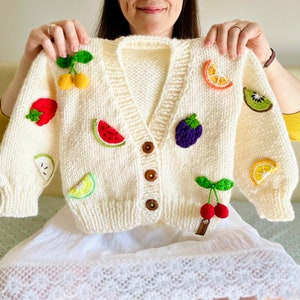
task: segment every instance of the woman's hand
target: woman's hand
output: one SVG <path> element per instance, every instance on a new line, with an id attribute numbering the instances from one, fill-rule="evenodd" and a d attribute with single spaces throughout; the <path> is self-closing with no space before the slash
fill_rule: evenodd
<path id="1" fill-rule="evenodd" d="M 10 116 L 19 92 L 23 84 L 24 80 L 33 61 L 37 57 L 41 50 L 44 50 L 49 58 L 55 61 L 57 56 L 66 57 L 67 53 L 74 52 L 78 52 L 80 44 L 87 44 L 89 41 L 89 36 L 81 23 L 76 20 L 64 20 L 62 21 L 58 21 L 48 25 L 43 25 L 31 31 L 25 47 L 24 53 L 14 78 L 3 95 L 1 103 L 1 110 L 6 116 Z"/>
<path id="2" fill-rule="evenodd" d="M 259 24 L 254 22 L 244 21 L 236 19 L 236 20 L 214 25 L 210 29 L 205 40 L 205 46 L 211 46 L 216 44 L 219 50 L 220 54 L 224 55 L 228 55 L 231 59 L 235 59 L 242 55 L 246 47 L 251 48 L 263 65 L 270 57 L 272 53 L 268 42 Z"/>
<path id="3" fill-rule="evenodd" d="M 85 28 L 79 21 L 75 20 L 63 20 L 61 21 L 57 21 L 47 25 L 43 25 L 39 27 L 32 30 L 26 43 L 24 55 L 32 62 L 36 57 L 42 49 L 44 49 L 49 58 L 56 61 L 57 56 L 66 57 L 68 52 L 77 52 L 80 44 L 87 44 L 89 41 L 89 36 Z"/>

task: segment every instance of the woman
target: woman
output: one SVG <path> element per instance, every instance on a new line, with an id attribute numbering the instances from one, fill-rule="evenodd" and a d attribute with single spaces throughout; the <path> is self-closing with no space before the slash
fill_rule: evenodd
<path id="1" fill-rule="evenodd" d="M 68 51 L 78 51 L 80 44 L 87 44 L 89 41 L 89 37 L 85 29 L 79 21 L 76 20 L 72 21 L 68 20 L 64 21 L 55 22 L 55 27 L 51 25 L 51 35 L 49 34 L 48 25 L 43 25 L 39 28 L 33 29 L 28 39 L 23 56 L 21 60 L 19 69 L 13 81 L 2 98 L 1 105 L 2 112 L 7 116 L 11 114 L 18 92 L 32 62 L 41 50 L 44 49 L 49 57 L 54 60 L 59 56 L 64 57 Z M 263 65 L 265 64 L 272 54 L 269 44 L 259 24 L 251 22 L 238 20 L 232 21 L 212 26 L 207 35 L 205 41 L 207 46 L 211 48 L 215 43 L 218 47 L 221 55 L 228 55 L 232 59 L 238 58 L 244 51 L 245 47 L 252 49 Z M 299 81 L 286 70 L 275 57 L 271 65 L 264 70 L 275 93 L 286 121 L 292 140 L 299 140 L 300 136 L 299 132 L 300 106 L 299 93 L 300 85 Z M 97 36 L 104 38 L 114 38 L 120 35 L 129 34 L 127 22 L 120 10 L 117 10 L 118 15 L 113 23 L 108 26 L 116 26 L 108 31 L 106 23 L 110 23 L 109 15 L 115 8 L 118 4 L 113 0 L 112 7 L 105 6 L 103 10 L 107 10 L 107 18 L 104 14 L 102 30 L 100 24 Z M 175 35 L 175 37 L 190 38 L 194 38 L 199 36 L 199 31 L 196 10 L 196 3 L 192 2 L 183 4 L 191 9 L 191 17 L 180 17 L 185 28 L 185 33 L 181 35 Z M 120 28 L 126 28 L 127 32 L 119 31 Z M 106 36 L 108 32 L 112 32 L 112 36 Z M 151 34 L 151 32 L 141 32 L 144 34 Z M 175 26 L 181 26 L 178 21 Z M 119 23 L 115 20 L 120 20 Z"/>
<path id="2" fill-rule="evenodd" d="M 68 292 L 73 293 L 76 286 L 69 287 L 67 283 L 74 282 L 74 273 L 83 296 L 86 292 L 92 299 L 96 299 L 97 288 L 84 285 L 95 280 L 117 282 L 118 292 L 126 298 L 132 292 L 136 298 L 144 298 L 143 288 L 147 288 L 147 297 L 152 299 L 174 297 L 180 299 L 204 296 L 208 299 L 221 297 L 264 296 L 261 286 L 272 277 L 274 285 L 271 293 L 272 287 L 265 287 L 270 296 L 288 297 L 281 284 L 282 277 L 273 274 L 275 268 L 280 266 L 279 262 L 291 268 L 280 271 L 297 275 L 298 269 L 282 248 L 260 238 L 253 228 L 243 222 L 232 208 L 230 216 L 214 234 L 201 241 L 193 234 L 161 224 L 137 228 L 129 231 L 110 234 L 85 234 L 75 229 L 75 225 L 68 209 L 64 209 L 54 217 L 40 233 L 13 249 L 3 260 L 3 277 L 7 276 L 9 283 L 11 275 L 23 268 L 26 273 L 26 264 L 34 261 L 41 262 L 32 268 L 32 273 L 47 274 L 46 280 L 36 278 L 29 281 L 44 285 L 50 284 L 49 296 L 58 298 L 63 296 L 50 288 L 55 284 L 67 299 Z M 99 37 L 114 39 L 122 35 L 149 35 L 167 37 L 176 37 L 184 39 L 198 37 L 196 1 L 152 1 L 151 5 L 146 1 L 107 0 L 104 5 L 104 11 L 99 30 Z M 211 28 L 205 41 L 208 47 L 216 42 L 222 54 L 227 54 L 234 59 L 242 55 L 246 46 L 252 48 L 263 65 L 270 64 L 266 69 L 270 82 L 282 88 L 289 86 L 290 96 L 299 88 L 299 83 L 283 69 L 277 60 L 273 59 L 272 52 L 258 25 L 244 21 L 235 20 Z M 88 44 L 89 37 L 79 21 L 61 21 L 51 25 L 44 25 L 31 32 L 18 73 L 2 100 L 2 112 L 10 116 L 18 92 L 31 64 L 42 49 L 54 60 L 59 56 L 66 57 L 67 47 L 74 52 L 79 51 L 79 44 Z M 201 270 L 209 271 L 199 278 L 200 282 L 192 286 L 184 293 L 180 287 L 194 279 L 194 263 L 187 249 L 198 249 L 192 256 L 196 256 Z M 283 99 L 279 89 L 276 94 L 280 100 L 282 112 L 291 113 L 298 111 L 299 99 L 292 97 L 288 106 Z M 264 267 L 250 275 L 242 272 L 249 267 L 249 260 L 254 259 L 251 264 Z M 159 277 L 161 282 L 156 282 L 154 274 L 149 262 L 162 272 Z M 171 286 L 167 276 L 164 280 L 164 274 L 170 274 L 173 279 Z M 112 22 L 117 28 L 111 28 L 110 20 L 120 20 L 120 23 Z M 139 256 L 141 264 L 131 264 Z M 106 261 L 98 264 L 103 254 Z M 159 287 L 161 291 L 155 289 L 151 292 L 151 286 Z M 205 292 L 197 291 L 197 287 L 205 288 Z M 21 282 L 23 287 L 28 284 L 28 276 L 25 282 Z M 91 272 L 91 265 L 97 265 Z M 20 294 L 24 294 L 24 290 L 20 289 Z M 227 250 L 232 255 L 226 256 Z M 51 40 L 55 40 L 55 48 Z M 171 256 L 172 260 L 164 259 Z M 95 281 L 96 286 L 101 282 Z"/>

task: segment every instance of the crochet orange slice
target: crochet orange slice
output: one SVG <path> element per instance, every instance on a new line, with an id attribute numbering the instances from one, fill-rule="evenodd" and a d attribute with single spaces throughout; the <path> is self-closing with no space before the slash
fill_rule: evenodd
<path id="1" fill-rule="evenodd" d="M 217 65 L 211 62 L 213 61 L 209 60 L 204 64 L 203 71 L 203 75 L 206 82 L 210 87 L 219 90 L 223 90 L 228 88 L 232 86 L 233 84 L 231 80 L 227 77 L 220 74 L 219 73 Z"/>

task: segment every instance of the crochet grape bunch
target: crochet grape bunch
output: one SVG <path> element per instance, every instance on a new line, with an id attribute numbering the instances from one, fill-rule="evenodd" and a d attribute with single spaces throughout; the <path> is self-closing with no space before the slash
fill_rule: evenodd
<path id="1" fill-rule="evenodd" d="M 176 128 L 176 134 L 175 136 L 177 145 L 184 148 L 187 148 L 196 143 L 197 139 L 202 135 L 202 126 L 198 120 L 196 114 L 192 114 L 192 115 L 183 120 L 181 120 L 178 124 Z"/>

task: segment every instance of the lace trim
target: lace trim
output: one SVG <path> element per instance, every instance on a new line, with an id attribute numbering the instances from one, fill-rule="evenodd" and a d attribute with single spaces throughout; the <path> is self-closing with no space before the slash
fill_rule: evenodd
<path id="1" fill-rule="evenodd" d="M 124 255 L 82 264 L 49 265 L 33 264 L 3 267 L 0 270 L 0 299 L 44 299 L 51 300 L 84 299 L 88 300 L 101 299 L 120 299 L 124 300 L 147 299 L 196 299 L 211 300 L 215 298 L 227 297 L 231 300 L 236 300 L 242 297 L 256 296 L 258 300 L 268 297 L 283 297 L 287 299 L 300 299 L 300 269 L 291 258 L 277 250 L 265 248 L 241 252 L 237 254 L 197 256 L 175 256 L 148 258 L 150 257 L 132 256 Z"/>

